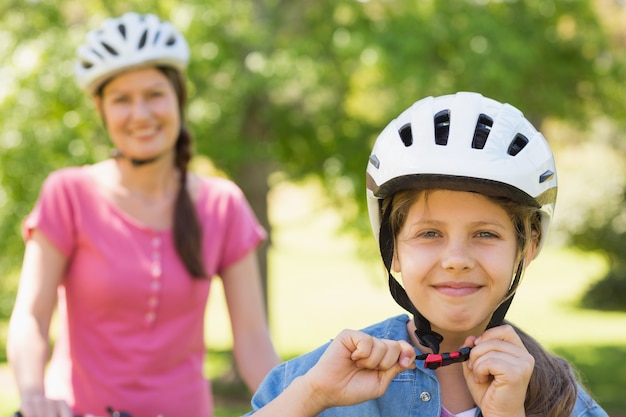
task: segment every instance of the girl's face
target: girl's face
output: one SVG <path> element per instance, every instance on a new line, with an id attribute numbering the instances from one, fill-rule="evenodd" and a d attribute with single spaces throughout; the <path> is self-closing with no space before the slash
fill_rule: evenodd
<path id="1" fill-rule="evenodd" d="M 101 96 L 96 97 L 96 107 L 103 118 L 114 146 L 125 156 L 136 159 L 148 159 L 172 150 L 180 132 L 181 121 L 176 92 L 167 77 L 159 69 L 152 67 L 146 67 L 127 71 L 115 77 L 104 86 Z"/>
<path id="2" fill-rule="evenodd" d="M 419 196 L 410 208 L 405 221 L 396 238 L 396 250 L 392 267 L 401 274 L 406 292 L 420 313 L 429 320 L 434 330 L 444 334 L 452 332 L 474 334 L 482 333 L 495 309 L 502 301 L 512 280 L 518 254 L 517 237 L 514 225 L 505 209 L 480 194 L 458 191 L 436 190 Z"/>

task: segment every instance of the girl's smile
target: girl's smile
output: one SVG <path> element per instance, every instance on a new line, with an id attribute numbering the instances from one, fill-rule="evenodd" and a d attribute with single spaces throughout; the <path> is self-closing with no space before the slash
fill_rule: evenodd
<path id="1" fill-rule="evenodd" d="M 433 288 L 438 291 L 443 295 L 454 297 L 460 297 L 470 295 L 475 293 L 480 290 L 483 286 L 469 282 L 464 282 L 450 281 L 448 282 L 444 282 L 433 285 Z"/>

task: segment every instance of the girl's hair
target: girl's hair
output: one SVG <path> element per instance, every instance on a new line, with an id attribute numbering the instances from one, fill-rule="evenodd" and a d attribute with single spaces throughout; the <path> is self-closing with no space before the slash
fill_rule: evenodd
<path id="1" fill-rule="evenodd" d="M 194 278 L 207 278 L 202 255 L 202 229 L 192 200 L 186 187 L 187 181 L 188 165 L 193 154 L 192 145 L 192 137 L 184 123 L 184 112 L 187 102 L 187 90 L 184 78 L 180 71 L 171 67 L 160 66 L 156 68 L 165 75 L 173 87 L 177 96 L 181 125 L 179 135 L 175 144 L 175 166 L 180 170 L 180 185 L 174 207 L 173 230 L 174 245 L 178 255 L 190 275 Z M 101 96 L 105 85 L 110 81 L 110 79 L 101 84 L 95 93 Z"/>
<path id="2" fill-rule="evenodd" d="M 559 417 L 571 414 L 575 404 L 577 395 L 577 381 L 573 370 L 568 362 L 547 352 L 537 341 L 518 328 L 513 326 L 528 351 L 535 358 L 535 365 L 526 394 L 525 405 L 526 416 Z M 509 215 L 516 229 L 518 248 L 518 261 L 522 259 L 533 243 L 541 240 L 541 219 L 537 208 L 519 204 L 509 199 L 485 196 L 505 209 Z M 430 190 L 401 190 L 383 202 L 383 211 L 391 204 L 390 224 L 393 236 L 397 236 L 407 217 L 410 207 L 420 198 L 428 198 Z"/>
<path id="3" fill-rule="evenodd" d="M 551 354 L 542 347 L 540 343 L 517 327 L 512 325 L 528 351 L 535 359 L 534 369 L 527 389 L 525 401 L 526 417 L 558 417 L 571 415 L 577 399 L 577 381 L 574 370 L 566 360 Z"/>

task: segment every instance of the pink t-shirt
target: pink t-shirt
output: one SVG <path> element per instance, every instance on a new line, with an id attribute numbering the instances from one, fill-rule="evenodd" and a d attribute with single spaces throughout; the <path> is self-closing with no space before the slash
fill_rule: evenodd
<path id="1" fill-rule="evenodd" d="M 171 230 L 153 230 L 128 216 L 100 194 L 97 186 L 84 167 L 73 167 L 54 172 L 46 180 L 35 208 L 25 221 L 23 232 L 26 240 L 33 229 L 38 229 L 69 259 L 68 268 L 59 292 L 58 329 L 54 351 L 46 374 L 46 389 L 49 397 L 65 399 L 77 414 L 103 415 L 107 406 L 132 413 L 133 417 L 205 417 L 213 415 L 209 383 L 203 375 L 204 347 L 204 314 L 211 280 L 191 278 L 174 250 Z M 220 178 L 203 179 L 196 207 L 203 230 L 203 250 L 205 266 L 209 277 L 216 275 L 254 249 L 266 236 L 240 189 L 233 182 Z"/>

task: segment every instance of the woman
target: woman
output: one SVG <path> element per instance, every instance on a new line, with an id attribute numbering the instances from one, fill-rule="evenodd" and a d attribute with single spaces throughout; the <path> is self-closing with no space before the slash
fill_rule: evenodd
<path id="1" fill-rule="evenodd" d="M 26 246 L 17 298 L 11 318 L 7 350 L 21 397 L 21 410 L 24 417 L 70 416 L 74 414 L 104 415 L 107 407 L 127 411 L 135 417 L 178 416 L 212 416 L 211 388 L 203 376 L 205 308 L 212 276 L 219 275 L 223 282 L 234 338 L 234 354 L 240 374 L 252 391 L 279 360 L 269 338 L 255 249 L 266 236 L 239 188 L 228 179 L 199 177 L 186 170 L 191 156 L 191 138 L 183 122 L 187 97 L 183 74 L 190 54 L 185 40 L 169 23 L 160 21 L 156 16 L 130 13 L 105 21 L 99 29 L 88 34 L 86 44 L 78 49 L 77 81 L 92 98 L 115 148 L 113 158 L 88 166 L 66 168 L 51 174 L 44 184 L 38 202 L 23 224 Z M 52 358 L 47 366 L 50 325 L 58 296 L 58 326 Z"/>
<path id="2" fill-rule="evenodd" d="M 514 326 L 503 321 L 525 268 L 538 254 L 546 238 L 556 198 L 557 178 L 552 152 L 542 135 L 513 107 L 471 92 L 420 100 L 391 122 L 376 140 L 367 169 L 367 187 L 370 218 L 389 276 L 392 297 L 414 317 L 403 315 L 384 320 L 361 331 L 344 331 L 331 343 L 277 367 L 267 377 L 253 398 L 254 417 L 279 415 L 341 417 L 364 416 L 500 417 L 505 416 L 577 417 L 608 416 L 578 384 L 568 363 L 549 354 L 539 343 Z M 401 277 L 402 286 L 393 276 Z"/>

